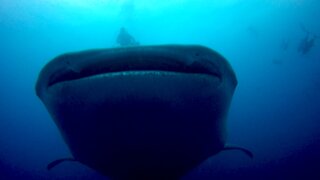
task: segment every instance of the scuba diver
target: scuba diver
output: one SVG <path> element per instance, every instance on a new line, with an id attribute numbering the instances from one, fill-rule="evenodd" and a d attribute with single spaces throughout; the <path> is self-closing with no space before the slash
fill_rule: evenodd
<path id="1" fill-rule="evenodd" d="M 139 41 L 138 43 L 127 31 L 123 26 L 120 30 L 120 31 L 117 37 L 117 40 L 116 40 L 119 45 L 123 47 L 130 46 L 135 46 L 139 45 Z"/>
<path id="2" fill-rule="evenodd" d="M 311 38 L 308 32 L 306 36 L 306 37 L 301 40 L 299 45 L 298 47 L 298 51 L 302 53 L 302 54 L 306 54 L 312 49 L 315 44 L 315 39 L 316 41 L 317 36 L 313 35 Z"/>
<path id="3" fill-rule="evenodd" d="M 302 30 L 306 33 L 306 36 L 301 40 L 297 50 L 304 55 L 308 53 L 309 53 L 310 50 L 314 47 L 316 39 L 319 37 L 313 34 L 312 36 L 311 34 L 302 24 L 301 26 Z"/>

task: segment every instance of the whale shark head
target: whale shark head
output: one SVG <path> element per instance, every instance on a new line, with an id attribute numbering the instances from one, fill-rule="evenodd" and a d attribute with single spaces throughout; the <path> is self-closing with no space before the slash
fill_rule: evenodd
<path id="1" fill-rule="evenodd" d="M 228 62 L 216 52 L 208 48 L 201 46 L 163 45 L 161 46 L 145 46 L 91 50 L 61 55 L 50 62 L 41 70 L 36 86 L 36 93 L 42 101 L 58 127 L 75 160 L 79 161 L 103 174 L 115 179 L 174 179 L 180 177 L 209 157 L 224 149 L 226 138 L 226 118 L 231 100 L 237 83 L 235 74 Z"/>

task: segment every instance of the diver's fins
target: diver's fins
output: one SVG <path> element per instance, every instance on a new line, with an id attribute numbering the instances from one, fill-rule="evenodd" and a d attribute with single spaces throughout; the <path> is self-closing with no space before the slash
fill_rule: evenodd
<path id="1" fill-rule="evenodd" d="M 241 151 L 251 158 L 253 158 L 253 153 L 249 150 L 241 147 L 235 146 L 227 145 L 222 149 L 225 150 L 240 150 Z"/>
<path id="2" fill-rule="evenodd" d="M 52 162 L 47 165 L 47 170 L 51 170 L 52 168 L 65 161 L 77 161 L 75 159 L 71 158 L 61 158 L 63 159 L 58 159 Z"/>

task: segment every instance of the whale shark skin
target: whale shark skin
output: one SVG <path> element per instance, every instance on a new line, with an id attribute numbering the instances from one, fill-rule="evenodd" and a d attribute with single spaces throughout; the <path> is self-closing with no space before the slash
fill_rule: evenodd
<path id="1" fill-rule="evenodd" d="M 206 47 L 197 45 L 160 45 L 158 46 L 143 46 L 120 48 L 96 49 L 60 55 L 48 63 L 41 71 L 36 86 L 36 93 L 47 109 L 61 133 L 73 156 L 74 157 L 57 160 L 48 165 L 48 170 L 66 160 L 78 161 L 113 179 L 178 179 L 205 160 L 223 150 L 239 149 L 251 156 L 251 152 L 243 148 L 226 146 L 226 120 L 230 103 L 237 84 L 236 76 L 227 60 L 216 52 Z"/>

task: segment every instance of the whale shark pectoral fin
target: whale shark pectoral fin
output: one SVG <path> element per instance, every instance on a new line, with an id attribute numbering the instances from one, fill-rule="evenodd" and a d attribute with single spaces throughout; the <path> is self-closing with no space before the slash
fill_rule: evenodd
<path id="1" fill-rule="evenodd" d="M 249 150 L 242 147 L 227 145 L 221 150 L 225 151 L 223 150 L 240 150 L 241 151 L 251 158 L 253 158 L 253 153 Z"/>
<path id="2" fill-rule="evenodd" d="M 63 159 L 58 159 L 52 162 L 47 165 L 47 170 L 50 170 L 61 163 L 65 161 L 78 161 L 72 158 L 61 158 Z"/>

